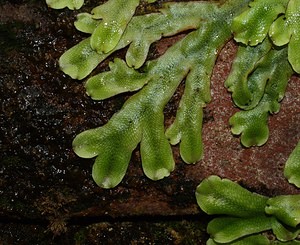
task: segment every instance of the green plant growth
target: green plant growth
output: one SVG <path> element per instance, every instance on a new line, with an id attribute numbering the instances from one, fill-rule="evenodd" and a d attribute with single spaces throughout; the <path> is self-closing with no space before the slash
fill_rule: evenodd
<path id="1" fill-rule="evenodd" d="M 291 184 L 293 184 L 299 188 L 300 188 L 300 175 L 299 177 L 300 171 L 299 172 L 300 164 L 300 142 L 299 142 L 296 147 L 291 154 L 288 159 L 285 165 L 284 172 L 285 177 L 286 177 Z"/>
<path id="2" fill-rule="evenodd" d="M 61 9 L 66 7 L 72 10 L 76 9 L 80 9 L 83 5 L 84 4 L 84 0 L 46 0 L 46 3 L 52 8 L 57 9 Z"/>
<path id="3" fill-rule="evenodd" d="M 236 41 L 241 43 L 230 74 L 224 84 L 232 94 L 235 104 L 242 109 L 230 119 L 233 134 L 241 134 L 241 141 L 244 146 L 261 145 L 267 141 L 269 133 L 267 122 L 269 113 L 277 113 L 289 78 L 294 71 L 299 72 L 299 53 L 297 47 L 299 2 L 291 0 L 265 0 L 261 1 L 239 0 L 165 3 L 159 12 L 136 16 L 133 14 L 140 1 L 134 0 L 110 0 L 92 9 L 91 13 L 82 13 L 77 16 L 75 28 L 91 35 L 64 53 L 59 60 L 62 71 L 75 79 L 87 79 L 85 86 L 88 95 L 95 100 L 102 100 L 129 91 L 137 91 L 134 95 L 126 101 L 121 110 L 112 117 L 108 123 L 100 127 L 82 132 L 73 140 L 73 147 L 76 154 L 81 157 L 88 158 L 96 157 L 92 175 L 98 185 L 105 188 L 111 188 L 119 184 L 126 172 L 133 151 L 139 143 L 144 174 L 153 180 L 161 179 L 169 175 L 174 168 L 174 162 L 171 145 L 179 144 L 181 157 L 187 163 L 195 163 L 203 157 L 202 134 L 203 107 L 210 101 L 210 77 L 219 51 L 232 36 L 233 32 Z M 187 35 L 168 49 L 162 56 L 154 60 L 146 61 L 150 45 L 163 37 L 174 35 L 184 31 L 190 31 Z M 163 110 L 181 81 L 185 81 L 185 89 L 173 124 L 165 130 Z M 109 64 L 110 70 L 92 76 L 88 76 L 99 64 L 116 51 L 127 47 L 125 60 L 117 58 Z M 48 1 L 49 6 L 57 8 L 79 8 L 83 2 L 70 0 L 60 1 Z"/>
<path id="4" fill-rule="evenodd" d="M 213 175 L 202 181 L 197 188 L 196 193 L 197 203 L 203 211 L 210 215 L 219 215 L 210 221 L 207 228 L 210 238 L 207 242 L 208 245 L 217 244 L 232 244 L 237 245 L 255 244 L 259 245 L 270 244 L 300 244 L 300 241 L 296 240 L 300 232 L 298 225 L 300 222 L 300 195 L 284 195 L 270 198 L 254 193 L 250 192 L 236 183 L 227 179 L 223 179 Z M 277 240 L 271 241 L 261 233 L 269 230 L 272 231 Z"/>
<path id="5" fill-rule="evenodd" d="M 262 145 L 267 141 L 269 134 L 267 122 L 269 113 L 273 114 L 278 112 L 280 108 L 279 102 L 283 99 L 288 80 L 295 70 L 298 73 L 300 64 L 299 60 L 300 56 L 294 43 L 294 38 L 300 30 L 298 25 L 299 11 L 299 1 L 287 0 L 272 1 L 268 0 L 255 0 L 250 3 L 248 9 L 238 16 L 234 18 L 232 25 L 235 40 L 241 43 L 238 52 L 237 57 L 232 67 L 231 73 L 225 82 L 225 85 L 232 94 L 233 99 L 236 105 L 243 110 L 235 114 L 230 120 L 233 134 L 241 135 L 241 140 L 242 144 L 248 147 L 254 145 Z"/>

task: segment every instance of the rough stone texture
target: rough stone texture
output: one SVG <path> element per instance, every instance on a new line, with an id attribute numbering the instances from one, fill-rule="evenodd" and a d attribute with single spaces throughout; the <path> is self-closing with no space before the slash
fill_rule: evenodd
<path id="1" fill-rule="evenodd" d="M 300 76 L 292 76 L 279 113 L 270 117 L 270 139 L 264 146 L 247 149 L 240 145 L 239 138 L 232 135 L 228 123 L 230 116 L 237 110 L 223 84 L 236 51 L 236 44 L 231 40 L 220 53 L 212 78 L 212 101 L 205 109 L 203 132 L 205 151 L 204 159 L 194 165 L 184 164 L 179 155 L 177 146 L 173 147 L 176 164 L 176 168 L 169 178 L 155 182 L 148 179 L 144 176 L 141 168 L 139 150 L 134 151 L 127 174 L 119 186 L 111 190 L 104 190 L 95 185 L 91 177 L 91 169 L 94 159 L 85 160 L 78 157 L 72 152 L 71 143 L 76 134 L 84 130 L 105 124 L 114 113 L 119 110 L 130 93 L 103 101 L 92 101 L 85 93 L 82 82 L 73 80 L 60 72 L 56 61 L 63 52 L 85 37 L 76 31 L 72 24 L 76 13 L 68 10 L 59 11 L 48 9 L 44 1 L 17 0 L 13 1 L 0 0 L 0 96 L 1 100 L 0 127 L 0 222 L 0 243 L 13 244 L 58 244 L 96 244 L 105 241 L 110 245 L 122 237 L 121 244 L 158 244 L 162 243 L 185 244 L 203 244 L 207 237 L 203 231 L 208 218 L 197 207 L 194 195 L 195 188 L 205 177 L 214 174 L 234 180 L 251 190 L 269 196 L 300 192 L 284 179 L 283 172 L 284 163 L 300 138 L 300 100 L 298 94 L 300 87 Z M 182 84 L 165 109 L 166 125 L 173 119 L 183 88 Z M 164 52 L 167 47 L 183 35 L 172 38 L 167 38 L 152 46 L 153 58 Z M 108 65 L 106 60 L 96 71 L 103 69 Z M 88 1 L 84 8 L 89 9 L 94 1 Z M 123 50 L 116 55 L 124 56 Z"/>

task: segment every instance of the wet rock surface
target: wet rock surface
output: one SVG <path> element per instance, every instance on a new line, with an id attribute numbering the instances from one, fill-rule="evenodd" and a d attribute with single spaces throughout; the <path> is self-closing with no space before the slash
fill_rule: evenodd
<path id="1" fill-rule="evenodd" d="M 126 176 L 119 186 L 111 190 L 105 190 L 98 187 L 91 178 L 92 159 L 83 159 L 76 156 L 72 150 L 72 140 L 79 132 L 105 124 L 113 114 L 119 110 L 130 94 L 119 96 L 103 101 L 93 101 L 85 93 L 82 81 L 75 81 L 63 74 L 59 69 L 57 60 L 64 51 L 74 45 L 86 36 L 76 31 L 72 25 L 77 11 L 49 9 L 43 0 L 34 1 L 24 0 L 6 1 L 0 0 L 0 96 L 1 100 L 0 127 L 0 242 L 7 244 L 97 244 L 101 241 L 110 244 L 117 240 L 122 244 L 156 244 L 167 243 L 178 244 L 205 243 L 207 236 L 204 231 L 208 219 L 197 207 L 194 192 L 201 180 L 212 174 L 232 179 L 251 190 L 269 196 L 297 193 L 297 189 L 287 183 L 283 175 L 284 164 L 300 137 L 300 100 L 298 94 L 300 87 L 300 76 L 292 76 L 279 114 L 270 117 L 270 138 L 266 145 L 247 149 L 241 146 L 238 137 L 232 136 L 228 122 L 231 115 L 237 110 L 232 103 L 230 95 L 224 87 L 224 81 L 229 72 L 232 59 L 236 51 L 236 46 L 232 40 L 224 47 L 218 59 L 212 78 L 212 101 L 205 109 L 203 132 L 205 151 L 204 159 L 194 165 L 187 165 L 180 158 L 177 146 L 173 147 L 176 168 L 169 178 L 155 182 L 146 178 L 142 172 L 139 150 L 134 151 Z M 166 125 L 174 118 L 184 86 L 182 84 L 165 109 Z M 167 38 L 153 45 L 151 57 L 155 57 L 164 51 L 175 40 L 183 36 Z M 107 68 L 107 60 L 96 69 L 99 71 Z M 88 0 L 84 7 L 88 11 L 94 3 Z M 117 55 L 121 57 L 125 54 L 121 50 Z"/>

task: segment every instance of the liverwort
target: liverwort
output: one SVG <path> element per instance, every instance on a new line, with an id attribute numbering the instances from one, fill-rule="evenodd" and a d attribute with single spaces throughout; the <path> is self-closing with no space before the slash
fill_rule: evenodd
<path id="1" fill-rule="evenodd" d="M 285 177 L 287 178 L 290 183 L 295 185 L 298 187 L 300 187 L 300 143 L 299 141 L 297 145 L 289 157 L 285 165 L 284 172 Z"/>

